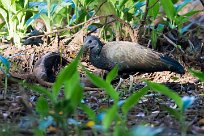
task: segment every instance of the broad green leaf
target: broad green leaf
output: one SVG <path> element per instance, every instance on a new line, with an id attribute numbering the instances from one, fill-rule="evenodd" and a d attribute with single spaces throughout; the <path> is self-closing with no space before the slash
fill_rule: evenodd
<path id="1" fill-rule="evenodd" d="M 173 4 L 171 0 L 160 0 L 161 3 L 163 7 L 163 11 L 164 10 L 166 14 L 169 19 L 174 20 L 174 19 L 176 15 L 176 11 Z"/>
<path id="2" fill-rule="evenodd" d="M 138 103 L 141 98 L 142 97 L 148 92 L 149 88 L 148 86 L 147 86 L 143 88 L 138 90 L 138 91 L 133 94 L 127 98 L 125 102 L 122 106 L 122 110 L 124 114 L 127 114 L 130 109 L 131 108 Z"/>
<path id="3" fill-rule="evenodd" d="M 117 112 L 118 107 L 116 103 L 115 105 L 114 105 L 109 109 L 107 111 L 103 120 L 102 119 L 102 123 L 105 129 L 107 130 L 110 126 L 112 123 L 115 118 L 116 120 L 116 118 L 118 114 L 118 110 Z"/>
<path id="4" fill-rule="evenodd" d="M 71 99 L 71 98 L 73 94 L 74 92 L 75 94 L 74 89 L 77 88 L 75 87 L 79 85 L 80 81 L 80 77 L 78 72 L 76 70 L 73 75 L 68 79 L 64 81 L 64 94 L 66 99 Z"/>
<path id="5" fill-rule="evenodd" d="M 91 82 L 95 85 L 99 87 L 104 89 L 109 96 L 115 101 L 113 102 L 117 102 L 119 99 L 119 93 L 114 89 L 110 83 L 108 83 L 101 78 L 87 71 L 86 72 L 86 73 L 88 76 Z"/>
<path id="6" fill-rule="evenodd" d="M 60 71 L 60 72 L 57 77 L 57 79 L 54 84 L 52 89 L 53 91 L 53 95 L 56 99 L 58 95 L 58 94 L 60 90 L 60 89 L 65 81 L 71 79 L 72 75 L 76 72 L 77 68 L 78 60 L 74 60 L 74 61 L 70 63 L 70 64 Z"/>
<path id="7" fill-rule="evenodd" d="M 72 104 L 75 109 L 81 101 L 82 99 L 83 94 L 83 90 L 80 84 L 79 78 L 78 80 L 75 80 L 77 78 L 74 78 L 72 79 L 76 81 L 70 82 L 74 84 L 71 85 L 73 85 L 72 90 L 65 90 L 68 91 L 72 92 L 71 97 L 70 99 Z M 65 85 L 67 83 L 65 80 Z"/>
<path id="8" fill-rule="evenodd" d="M 189 69 L 189 72 L 195 77 L 199 78 L 199 81 L 200 79 L 203 83 L 204 81 L 204 72 L 199 71 L 191 69 Z"/>
<path id="9" fill-rule="evenodd" d="M 85 104 L 80 104 L 81 109 L 87 114 L 90 120 L 95 121 L 96 121 L 96 113 L 94 112 L 95 111 L 90 108 Z"/>
<path id="10" fill-rule="evenodd" d="M 48 103 L 46 99 L 42 97 L 39 97 L 36 104 L 36 110 L 40 115 L 44 116 L 48 115 L 49 109 Z"/>
<path id="11" fill-rule="evenodd" d="M 50 90 L 38 85 L 32 84 L 27 83 L 19 80 L 13 79 L 11 80 L 15 80 L 13 81 L 17 82 L 23 85 L 24 86 L 25 86 L 32 90 L 41 94 L 41 95 L 45 95 L 46 96 L 52 101 L 53 101 L 53 97 L 51 92 L 50 91 Z"/>
<path id="12" fill-rule="evenodd" d="M 118 65 L 117 65 L 107 74 L 106 79 L 107 84 L 108 83 L 112 83 L 110 82 L 117 76 L 118 72 Z"/>
<path id="13" fill-rule="evenodd" d="M 173 109 L 165 105 L 161 105 L 161 107 L 164 111 L 165 110 L 172 115 L 178 120 L 180 120 L 181 119 L 183 115 L 181 113 L 178 109 Z"/>
<path id="14" fill-rule="evenodd" d="M 183 105 L 183 103 L 181 97 L 174 91 L 161 84 L 148 81 L 145 81 L 150 88 L 154 91 L 158 92 L 167 96 L 175 101 L 175 102 L 179 107 L 180 108 L 182 109 Z"/>
<path id="15" fill-rule="evenodd" d="M 151 16 L 155 19 L 156 18 L 159 11 L 160 5 L 159 3 L 158 0 L 151 0 L 149 1 L 149 7 L 152 7 L 148 10 L 148 15 Z M 156 2 L 157 2 L 157 3 Z M 156 4 L 155 4 L 156 3 Z M 153 6 L 154 5 L 154 6 Z"/>
<path id="16" fill-rule="evenodd" d="M 52 92 L 53 96 L 55 99 L 56 101 L 57 99 L 58 94 L 60 90 L 60 89 L 64 83 L 64 81 L 66 81 L 70 79 L 77 70 L 77 66 L 79 62 L 79 60 L 83 52 L 83 48 L 81 48 L 77 56 L 69 65 L 65 66 L 66 67 L 62 69 L 58 75 L 56 80 L 54 84 L 53 83 Z"/>

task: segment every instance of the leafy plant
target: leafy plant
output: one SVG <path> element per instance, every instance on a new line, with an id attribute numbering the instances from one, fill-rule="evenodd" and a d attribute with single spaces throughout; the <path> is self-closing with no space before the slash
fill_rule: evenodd
<path id="1" fill-rule="evenodd" d="M 47 98 L 41 97 L 39 97 L 36 104 L 36 112 L 40 115 L 41 119 L 39 126 L 40 129 L 45 132 L 46 128 L 50 125 L 56 123 L 56 127 L 60 128 L 64 131 L 62 132 L 67 135 L 69 132 L 69 128 L 67 127 L 69 123 L 68 118 L 71 118 L 74 114 L 76 110 L 76 109 L 80 104 L 82 99 L 83 93 L 82 95 L 83 89 L 80 84 L 80 76 L 78 70 L 77 72 L 77 68 L 79 61 L 79 60 L 81 53 L 80 53 L 75 60 L 63 69 L 59 74 L 56 81 L 53 86 L 51 90 L 40 86 L 28 84 L 23 82 L 22 85 L 27 87 L 35 91 L 40 93 L 40 94 L 45 96 Z M 63 89 L 64 96 L 61 98 L 59 98 L 59 94 L 61 90 L 62 86 L 64 86 L 64 91 Z"/>
<path id="2" fill-rule="evenodd" d="M 70 11 L 71 11 L 73 4 L 73 2 L 63 2 L 56 4 L 58 3 L 51 3 L 51 0 L 46 0 L 46 2 L 32 2 L 30 3 L 30 7 L 38 7 L 38 13 L 36 13 L 33 17 L 28 20 L 29 23 L 33 23 L 36 19 L 40 18 L 44 21 L 47 32 L 52 32 L 54 27 L 59 27 L 63 25 L 64 25 L 64 21 L 66 21 L 66 17 L 68 16 Z"/>
<path id="3" fill-rule="evenodd" d="M 113 0 L 104 0 L 100 1 L 95 1 L 91 4 L 94 5 L 94 14 L 98 16 L 110 15 L 114 15 L 129 23 L 131 23 L 135 20 L 134 16 L 135 8 L 134 4 L 135 5 L 134 1 L 122 0 L 123 1 Z M 120 22 L 116 21 L 114 21 L 114 23 L 113 28 L 108 25 L 104 25 L 106 26 L 101 29 L 101 36 L 102 34 L 105 39 L 113 39 L 112 33 L 116 35 L 121 37 L 122 35 L 124 36 L 125 34 L 129 35 L 127 34 L 129 33 L 124 33 L 124 30 L 122 29 L 122 25 Z M 105 24 L 108 22 L 112 22 L 110 21 L 115 19 L 100 19 L 100 24 Z"/>
<path id="4" fill-rule="evenodd" d="M 177 27 L 180 33 L 183 33 L 184 32 L 183 28 L 183 24 L 188 21 L 191 16 L 198 13 L 198 12 L 202 12 L 203 11 L 198 11 L 192 10 L 185 14 L 181 15 L 177 14 L 189 3 L 193 1 L 191 0 L 184 0 L 182 3 L 178 4 L 175 6 L 171 0 L 161 0 L 161 4 L 167 17 L 170 21 L 167 21 L 168 25 L 173 29 Z"/>
<path id="5" fill-rule="evenodd" d="M 195 77 L 199 78 L 199 81 L 200 79 L 203 83 L 204 81 L 204 73 L 203 72 L 191 69 L 189 69 L 189 72 Z"/>
<path id="6" fill-rule="evenodd" d="M 7 85 L 9 73 L 10 67 L 10 63 L 7 59 L 0 55 L 0 71 L 3 72 L 4 76 L 5 74 L 5 84 L 4 82 L 5 87 L 4 85 L 3 97 L 5 97 L 5 96 L 7 92 L 8 83 Z"/>
<path id="7" fill-rule="evenodd" d="M 11 42 L 20 47 L 21 39 L 25 34 L 27 30 L 27 29 L 30 24 L 26 23 L 28 17 L 32 16 L 32 10 L 28 9 L 28 5 L 29 1 L 27 0 L 26 1 L 22 0 L 10 0 L 4 1 L 6 0 L 0 0 L 0 14 L 2 17 L 4 22 L 2 25 L 1 27 L 3 27 L 3 25 L 5 22 L 6 28 L 6 35 L 8 35 L 8 39 L 12 41 Z M 5 32 L 2 32 L 2 34 L 5 34 Z"/>
<path id="8" fill-rule="evenodd" d="M 178 109 L 174 109 L 169 107 L 165 105 L 160 106 L 167 111 L 177 119 L 180 123 L 181 131 L 181 135 L 184 136 L 186 135 L 188 126 L 185 122 L 186 121 L 185 114 L 185 110 L 191 106 L 195 99 L 193 96 L 185 96 L 182 98 L 176 93 L 173 90 L 169 89 L 163 85 L 160 84 L 147 81 L 146 80 L 147 85 L 153 90 L 158 92 L 167 96 L 175 101 L 176 105 L 178 105 Z"/>
<path id="9" fill-rule="evenodd" d="M 27 21 L 31 23 L 34 22 L 37 18 L 41 18 L 44 22 L 48 33 L 53 31 L 54 28 L 58 28 L 59 27 L 68 25 L 69 26 L 80 23 L 86 21 L 86 20 L 89 15 L 88 8 L 87 10 L 88 5 L 91 1 L 92 0 L 81 1 L 83 0 L 77 1 L 73 0 L 58 2 L 51 2 L 51 0 L 46 0 L 46 2 L 31 2 L 30 5 L 32 7 L 38 7 L 38 11 L 40 11 L 32 17 L 32 18 Z"/>

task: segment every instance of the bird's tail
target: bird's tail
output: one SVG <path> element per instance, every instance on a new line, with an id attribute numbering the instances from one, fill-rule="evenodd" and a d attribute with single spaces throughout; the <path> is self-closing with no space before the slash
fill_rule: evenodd
<path id="1" fill-rule="evenodd" d="M 170 70 L 180 74 L 184 74 L 185 72 L 184 68 L 180 63 L 173 59 L 167 56 L 161 56 L 161 60 L 167 64 L 167 65 L 170 69 Z"/>

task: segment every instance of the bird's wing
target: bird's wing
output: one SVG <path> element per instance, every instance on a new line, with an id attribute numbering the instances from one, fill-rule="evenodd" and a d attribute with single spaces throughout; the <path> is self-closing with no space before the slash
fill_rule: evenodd
<path id="1" fill-rule="evenodd" d="M 117 42 L 110 42 L 105 45 L 104 44 L 103 51 L 105 53 L 108 60 L 118 64 L 120 65 L 120 71 L 157 71 L 162 70 L 163 67 L 167 68 L 166 67 L 165 63 L 160 59 L 161 55 L 161 54 L 150 49 L 142 46 L 136 43 L 133 43 L 124 41 L 121 41 Z"/>

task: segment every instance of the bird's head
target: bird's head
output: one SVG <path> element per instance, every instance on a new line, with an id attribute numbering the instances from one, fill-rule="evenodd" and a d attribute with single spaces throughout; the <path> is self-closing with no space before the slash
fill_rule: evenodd
<path id="1" fill-rule="evenodd" d="M 102 44 L 100 40 L 95 36 L 87 36 L 84 42 L 84 45 L 83 46 L 85 50 L 90 49 L 91 53 L 92 52 L 100 53 L 101 50 L 103 45 Z"/>

